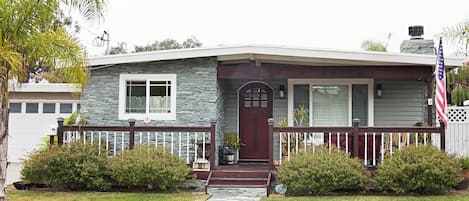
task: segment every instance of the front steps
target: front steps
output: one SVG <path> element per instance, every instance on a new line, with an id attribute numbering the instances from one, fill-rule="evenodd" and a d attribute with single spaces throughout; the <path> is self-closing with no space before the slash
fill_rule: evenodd
<path id="1" fill-rule="evenodd" d="M 207 180 L 206 187 L 206 193 L 215 196 L 235 196 L 240 197 L 264 197 L 268 196 L 271 177 L 271 172 L 268 170 L 212 170 Z"/>

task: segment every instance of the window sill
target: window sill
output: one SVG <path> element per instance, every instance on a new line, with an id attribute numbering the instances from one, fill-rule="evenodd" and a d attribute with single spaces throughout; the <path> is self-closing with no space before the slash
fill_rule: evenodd
<path id="1" fill-rule="evenodd" d="M 127 120 L 133 118 L 137 120 L 144 120 L 148 118 L 150 120 L 176 120 L 176 115 L 175 113 L 159 114 L 138 114 L 124 113 L 120 113 L 118 119 L 121 120 Z"/>

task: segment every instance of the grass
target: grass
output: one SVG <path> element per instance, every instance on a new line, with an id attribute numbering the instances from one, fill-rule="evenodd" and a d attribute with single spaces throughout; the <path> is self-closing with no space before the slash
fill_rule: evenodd
<path id="1" fill-rule="evenodd" d="M 8 190 L 8 196 L 9 200 L 18 201 L 47 201 L 51 200 L 64 201 L 102 201 L 106 200 L 121 201 L 158 201 L 162 200 L 167 201 L 202 201 L 206 200 L 208 196 L 204 194 L 198 193 L 191 193 L 187 192 L 177 193 L 131 193 L 109 192 L 54 192 L 34 191 L 30 191 Z"/>
<path id="2" fill-rule="evenodd" d="M 327 201 L 385 201 L 462 201 L 469 200 L 469 194 L 464 195 L 452 195 L 430 196 L 359 196 L 361 195 L 353 196 L 323 196 L 301 197 L 288 197 L 272 196 L 262 201 Z"/>

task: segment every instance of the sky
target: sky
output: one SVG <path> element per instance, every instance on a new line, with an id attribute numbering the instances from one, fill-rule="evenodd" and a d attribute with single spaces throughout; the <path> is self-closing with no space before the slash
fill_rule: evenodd
<path id="1" fill-rule="evenodd" d="M 168 0 L 164 1 L 156 0 L 108 0 L 108 6 L 104 22 L 99 25 L 81 22 L 83 27 L 78 35 L 81 42 L 86 48 L 90 56 L 103 55 L 107 46 L 95 47 L 92 42 L 95 37 L 101 35 L 105 29 L 110 35 L 110 45 L 114 46 L 119 42 L 126 42 L 131 50 L 133 45 L 146 45 L 156 40 L 160 41 L 169 38 L 175 39 L 181 42 L 192 36 L 202 42 L 204 47 L 213 47 L 221 45 L 243 45 L 247 44 L 270 45 L 346 50 L 360 50 L 361 43 L 366 40 L 386 41 L 389 33 L 391 37 L 388 43 L 388 52 L 399 52 L 399 46 L 402 41 L 410 38 L 407 28 L 411 25 L 424 25 L 424 39 L 434 39 L 436 44 L 440 33 L 446 27 L 469 20 L 469 0 L 447 0 L 443 1 L 427 0 L 309 0 L 291 0 L 287 1 L 269 0 L 238 0 L 234 1 L 222 0 Z M 445 55 L 454 54 L 456 46 L 445 42 Z"/>

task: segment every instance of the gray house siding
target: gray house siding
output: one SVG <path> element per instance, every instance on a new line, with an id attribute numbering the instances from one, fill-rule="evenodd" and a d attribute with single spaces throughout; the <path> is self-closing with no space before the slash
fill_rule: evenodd
<path id="1" fill-rule="evenodd" d="M 383 95 L 379 98 L 375 96 L 374 111 L 375 126 L 412 126 L 418 122 L 424 122 L 425 118 L 426 98 L 425 100 L 426 86 L 424 81 L 410 80 L 375 80 L 375 84 L 382 84 Z"/>
<path id="2" fill-rule="evenodd" d="M 217 63 L 215 58 L 199 58 L 195 59 L 167 61 L 127 64 L 121 64 L 97 70 L 92 70 L 90 79 L 82 95 L 82 111 L 90 125 L 127 125 L 127 120 L 118 120 L 119 88 L 119 75 L 124 73 L 127 74 L 177 74 L 177 82 L 176 120 L 155 120 L 151 121 L 150 125 L 179 125 L 183 126 L 192 125 L 197 125 L 208 126 L 211 119 L 220 119 L 219 113 L 217 109 L 221 100 L 219 93 L 216 70 Z M 136 125 L 143 125 L 143 121 L 139 120 Z"/>

